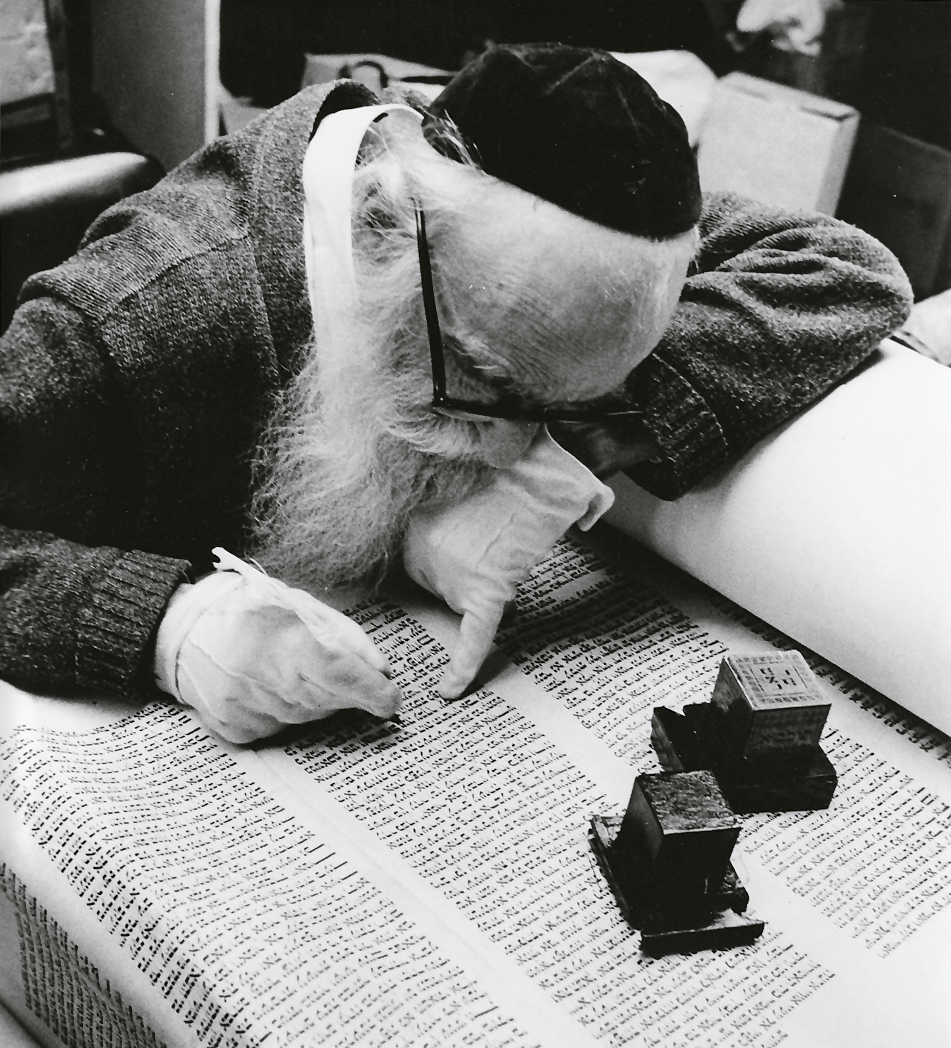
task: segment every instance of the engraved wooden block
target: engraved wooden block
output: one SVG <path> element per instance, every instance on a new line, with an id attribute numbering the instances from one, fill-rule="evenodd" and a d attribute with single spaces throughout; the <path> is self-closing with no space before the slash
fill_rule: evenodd
<path id="1" fill-rule="evenodd" d="M 649 860 L 643 855 L 624 855 L 614 846 L 624 818 L 620 816 L 592 816 L 588 837 L 600 869 L 614 895 L 622 915 L 633 927 L 641 930 L 641 945 L 645 952 L 655 954 L 702 949 L 726 948 L 750 943 L 762 934 L 764 922 L 744 915 L 749 903 L 749 896 L 729 862 L 721 884 L 709 886 L 710 890 L 700 899 L 671 900 L 657 897 L 650 874 Z"/>
<path id="2" fill-rule="evenodd" d="M 723 949 L 750 944 L 762 935 L 765 925 L 764 921 L 727 909 L 710 914 L 705 923 L 692 926 L 675 927 L 663 926 L 654 927 L 646 926 L 641 932 L 641 946 L 644 951 L 653 955 L 658 955 L 675 952 L 687 952 L 703 949 Z"/>
<path id="3" fill-rule="evenodd" d="M 801 773 L 786 778 L 759 774 L 740 775 L 735 765 L 718 773 L 718 780 L 734 811 L 741 814 L 767 811 L 776 812 L 828 809 L 837 786 L 837 775 L 831 762 L 820 747 L 816 747 L 807 766 Z"/>
<path id="4" fill-rule="evenodd" d="M 833 766 L 821 748 L 817 746 L 792 765 L 781 760 L 751 762 L 722 749 L 710 703 L 685 705 L 681 714 L 660 706 L 653 710 L 651 738 L 661 766 L 668 771 L 694 770 L 705 767 L 712 770 L 723 793 L 734 812 L 741 814 L 763 811 L 817 810 L 829 807 L 837 785 L 837 776 Z"/>
<path id="5" fill-rule="evenodd" d="M 689 771 L 712 767 L 712 757 L 708 755 L 694 717 L 689 719 L 686 712 L 694 706 L 686 706 L 682 715 L 665 707 L 655 707 L 652 714 L 651 741 L 662 769 L 669 772 Z"/>
<path id="6" fill-rule="evenodd" d="M 727 657 L 722 661 L 712 698 L 713 706 L 721 715 L 716 726 L 725 746 L 741 758 L 752 761 L 807 755 L 817 747 L 830 707 L 805 659 L 799 652 L 792 651 Z"/>

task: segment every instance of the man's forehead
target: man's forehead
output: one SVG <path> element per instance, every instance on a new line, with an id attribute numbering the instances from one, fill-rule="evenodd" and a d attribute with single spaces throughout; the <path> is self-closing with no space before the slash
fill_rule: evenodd
<path id="1" fill-rule="evenodd" d="M 535 267 L 545 270 L 615 269 L 619 278 L 649 275 L 653 264 L 662 266 L 671 252 L 682 252 L 683 236 L 659 240 L 620 231 L 575 214 L 517 187 L 492 178 L 483 196 L 481 206 L 460 214 L 455 247 L 461 257 L 502 260 L 505 255 L 514 253 L 533 258 Z"/>
<path id="2" fill-rule="evenodd" d="M 630 308 L 633 300 L 650 294 L 693 256 L 696 242 L 694 231 L 661 241 L 619 231 L 580 217 L 524 191 L 499 184 L 488 197 L 487 213 L 464 218 L 459 234 L 456 258 L 449 261 L 454 280 L 485 296 L 528 295 L 539 309 L 547 309 L 546 295 L 555 298 L 555 306 L 565 297 L 583 314 L 589 306 Z"/>
<path id="3" fill-rule="evenodd" d="M 484 197 L 485 215 L 466 214 L 458 241 L 459 253 L 444 272 L 442 288 L 456 307 L 461 342 L 471 359 L 488 361 L 491 373 L 501 373 L 532 399 L 559 401 L 596 397 L 616 387 L 656 343 L 678 298 L 696 237 L 691 233 L 660 241 L 621 232 L 577 216 L 524 191 L 499 183 Z"/>

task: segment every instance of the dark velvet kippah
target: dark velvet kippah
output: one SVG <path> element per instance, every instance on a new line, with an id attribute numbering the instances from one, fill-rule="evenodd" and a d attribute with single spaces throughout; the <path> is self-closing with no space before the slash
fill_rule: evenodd
<path id="1" fill-rule="evenodd" d="M 605 51 L 550 43 L 495 46 L 464 67 L 435 100 L 423 128 L 434 147 L 451 156 L 436 127 L 446 117 L 459 129 L 471 153 L 487 173 L 583 217 L 632 234 L 660 238 L 689 230 L 700 218 L 701 198 L 697 166 L 682 119 L 637 73 Z"/>

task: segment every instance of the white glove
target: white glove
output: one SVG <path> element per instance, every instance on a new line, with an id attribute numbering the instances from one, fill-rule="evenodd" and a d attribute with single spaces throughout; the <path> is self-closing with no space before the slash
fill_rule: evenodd
<path id="1" fill-rule="evenodd" d="M 357 707 L 384 718 L 392 716 L 402 700 L 398 687 L 387 679 L 390 670 L 385 659 L 357 623 L 303 591 L 269 577 L 218 547 L 216 571 L 193 585 L 183 585 L 174 593 L 158 630 L 154 670 L 158 687 L 199 712 L 206 725 L 231 742 L 242 743 L 276 733 L 287 725 L 324 718 L 340 709 Z"/>
<path id="2" fill-rule="evenodd" d="M 524 457 L 511 467 L 495 471 L 489 484 L 458 503 L 442 507 L 416 510 L 410 518 L 403 545 L 403 562 L 410 577 L 463 615 L 457 645 L 438 690 L 444 698 L 459 697 L 473 680 L 491 647 L 506 603 L 515 597 L 516 587 L 574 522 L 583 530 L 590 528 L 613 503 L 614 493 L 552 439 L 543 426 Z"/>

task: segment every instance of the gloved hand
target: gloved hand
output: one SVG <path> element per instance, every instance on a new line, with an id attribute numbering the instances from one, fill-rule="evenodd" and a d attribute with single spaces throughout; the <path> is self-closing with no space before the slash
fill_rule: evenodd
<path id="1" fill-rule="evenodd" d="M 340 709 L 357 707 L 381 717 L 392 716 L 402 700 L 398 687 L 387 679 L 390 670 L 385 659 L 357 623 L 303 591 L 269 577 L 218 547 L 216 572 L 193 584 L 178 587 L 161 622 L 156 641 L 155 670 L 157 686 L 200 713 L 204 723 L 230 742 L 243 743 L 275 733 L 287 725 L 324 718 Z"/>
<path id="2" fill-rule="evenodd" d="M 511 467 L 495 471 L 489 484 L 458 503 L 431 509 L 421 508 L 412 513 L 404 538 L 403 559 L 408 575 L 463 616 L 457 645 L 437 691 L 445 698 L 459 697 L 474 678 L 491 647 L 506 603 L 514 598 L 517 585 L 574 522 L 583 530 L 590 528 L 613 503 L 614 493 L 550 437 L 543 426 L 524 457 Z"/>
<path id="3" fill-rule="evenodd" d="M 637 417 L 616 417 L 594 422 L 560 422 L 551 425 L 551 435 L 559 444 L 591 470 L 598 478 L 603 479 L 660 455 L 660 450 L 641 419 Z"/>

